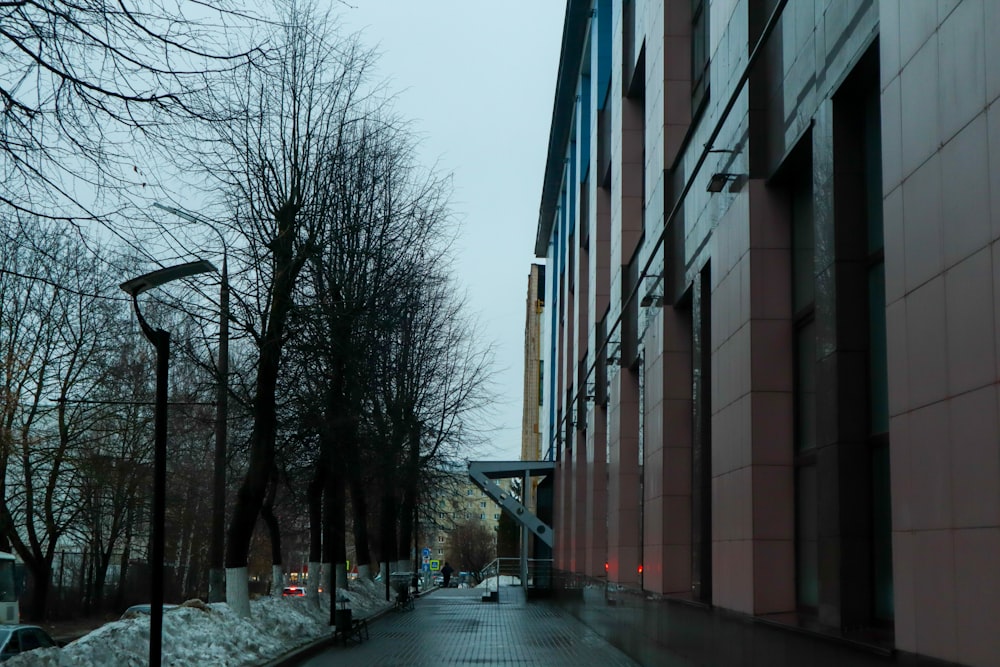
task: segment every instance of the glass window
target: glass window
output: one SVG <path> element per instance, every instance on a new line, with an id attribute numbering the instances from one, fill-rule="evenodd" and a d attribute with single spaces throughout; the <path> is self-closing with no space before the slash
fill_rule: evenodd
<path id="1" fill-rule="evenodd" d="M 869 378 L 869 436 L 872 478 L 872 538 L 873 606 L 875 618 L 890 622 L 894 617 L 894 595 L 892 561 L 888 386 L 886 329 L 886 302 L 884 268 L 884 234 L 882 198 L 880 97 L 877 85 L 870 85 L 865 102 L 864 138 L 865 185 L 868 252 Z"/>
<path id="2" fill-rule="evenodd" d="M 708 3 L 704 0 L 692 0 L 691 49 L 692 115 L 696 114 L 707 95 L 709 84 L 709 36 Z"/>
<path id="3" fill-rule="evenodd" d="M 793 193 L 792 202 L 793 284 L 793 313 L 799 315 L 805 309 L 809 308 L 814 301 L 815 284 L 814 241 L 812 190 L 811 178 L 800 179 Z"/>
<path id="4" fill-rule="evenodd" d="M 15 655 L 20 652 L 18 640 L 17 636 L 8 630 L 0 630 L 0 642 L 5 642 L 1 656 L 4 657 Z"/>
<path id="5" fill-rule="evenodd" d="M 815 300 L 815 240 L 812 195 L 812 164 L 799 166 L 790 192 L 791 198 L 792 273 L 791 278 L 794 331 L 793 367 L 794 371 L 794 393 L 795 501 L 796 599 L 798 608 L 812 613 L 816 611 L 819 603 L 818 481 L 815 451 L 817 443 L 816 374 L 817 356 L 816 325 L 814 320 Z"/>
<path id="6" fill-rule="evenodd" d="M 815 322 L 811 320 L 798 327 L 795 333 L 795 444 L 797 452 L 808 450 L 816 447 L 816 341 Z"/>
<path id="7" fill-rule="evenodd" d="M 799 606 L 814 609 L 818 606 L 819 581 L 818 574 L 818 494 L 816 466 L 810 465 L 797 468 L 796 476 L 796 577 L 797 601 Z"/>
<path id="8" fill-rule="evenodd" d="M 485 508 L 486 506 L 486 502 L 484 501 L 479 502 L 480 508 Z"/>
<path id="9" fill-rule="evenodd" d="M 871 267 L 868 277 L 869 309 L 870 411 L 870 434 L 888 433 L 889 427 L 887 349 L 886 336 L 886 320 L 884 264 L 880 262 Z"/>
<path id="10" fill-rule="evenodd" d="M 891 620 L 894 616 L 894 598 L 892 556 L 890 480 L 890 461 L 888 443 L 875 448 L 872 453 L 873 463 L 873 551 L 875 592 L 874 607 L 876 619 Z"/>

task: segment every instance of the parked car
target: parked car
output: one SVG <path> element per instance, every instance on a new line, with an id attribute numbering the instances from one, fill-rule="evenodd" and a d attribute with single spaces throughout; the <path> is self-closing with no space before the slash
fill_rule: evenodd
<path id="1" fill-rule="evenodd" d="M 2 625 L 0 629 L 0 662 L 5 661 L 24 652 L 40 648 L 58 647 L 58 645 L 42 628 L 31 625 Z"/>
<path id="2" fill-rule="evenodd" d="M 295 586 L 290 586 L 284 588 L 282 592 L 282 597 L 294 597 L 305 596 L 306 592 L 304 588 Z"/>

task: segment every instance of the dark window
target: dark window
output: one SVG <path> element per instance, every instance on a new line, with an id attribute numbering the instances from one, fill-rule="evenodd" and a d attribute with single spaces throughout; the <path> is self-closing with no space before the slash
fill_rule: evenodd
<path id="1" fill-rule="evenodd" d="M 817 442 L 816 377 L 816 329 L 814 316 L 815 274 L 811 165 L 810 159 L 791 185 L 792 269 L 792 299 L 794 316 L 794 433 L 795 455 L 795 533 L 797 606 L 802 610 L 816 611 L 819 600 L 818 488 L 815 450 Z"/>
<path id="2" fill-rule="evenodd" d="M 544 360 L 539 360 L 539 376 L 538 380 L 539 384 L 538 389 L 538 405 L 541 406 L 543 405 L 544 390 Z"/>
<path id="3" fill-rule="evenodd" d="M 568 283 L 569 291 L 572 295 L 575 291 L 576 267 L 576 250 L 575 233 L 571 233 L 569 236 L 569 243 L 567 247 L 568 261 Z"/>
<path id="4" fill-rule="evenodd" d="M 706 265 L 699 274 L 691 303 L 692 365 L 692 485 L 692 588 L 695 599 L 710 603 L 712 594 L 712 547 L 711 494 L 712 482 L 711 433 L 711 329 L 711 294 L 710 265 Z"/>
<path id="5" fill-rule="evenodd" d="M 814 610 L 818 607 L 819 591 L 818 534 L 818 491 L 816 467 L 814 463 L 809 465 L 799 465 L 796 469 L 796 578 L 797 604 L 801 609 Z"/>
<path id="6" fill-rule="evenodd" d="M 692 50 L 691 58 L 692 104 L 692 116 L 696 115 L 701 108 L 708 96 L 709 84 L 709 31 L 708 2 L 704 0 L 692 0 L 691 46 Z"/>
<path id="7" fill-rule="evenodd" d="M 881 130 L 878 86 L 870 84 L 864 103 L 864 176 L 867 220 L 869 341 L 868 369 L 869 381 L 869 442 L 872 471 L 872 501 L 873 537 L 872 560 L 874 578 L 873 609 L 875 618 L 882 621 L 891 621 L 894 617 L 892 563 L 888 385 L 886 326 L 886 309 L 881 164 Z"/>

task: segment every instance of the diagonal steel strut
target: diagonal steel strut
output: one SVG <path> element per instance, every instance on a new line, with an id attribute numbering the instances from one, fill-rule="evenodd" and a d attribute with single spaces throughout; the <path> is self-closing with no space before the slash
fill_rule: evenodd
<path id="1" fill-rule="evenodd" d="M 553 547 L 553 528 L 541 520 L 524 505 L 493 480 L 499 479 L 516 478 L 528 479 L 532 477 L 539 477 L 554 473 L 554 462 L 548 461 L 478 461 L 469 463 L 469 475 L 473 482 L 506 511 L 523 527 L 528 529 L 549 547 Z"/>

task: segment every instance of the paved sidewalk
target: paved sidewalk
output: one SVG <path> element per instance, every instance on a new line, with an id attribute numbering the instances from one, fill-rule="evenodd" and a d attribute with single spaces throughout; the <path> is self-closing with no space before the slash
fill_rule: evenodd
<path id="1" fill-rule="evenodd" d="M 631 667 L 637 664 L 577 620 L 545 602 L 525 602 L 523 590 L 517 587 L 501 587 L 498 603 L 483 603 L 481 589 L 440 589 L 417 600 L 415 610 L 407 612 L 390 612 L 370 625 L 370 640 L 359 645 L 335 646 L 302 661 L 283 663 L 302 667 L 374 666 L 505 665 L 536 665 L 548 667 Z"/>

